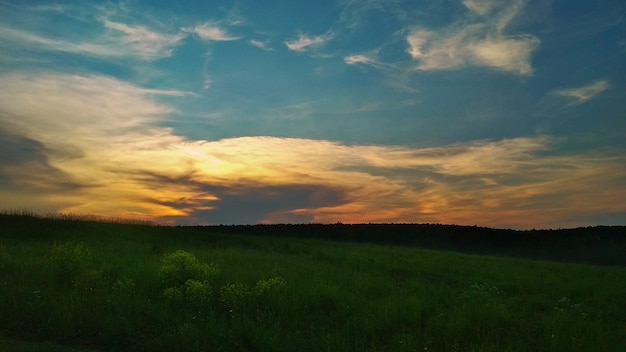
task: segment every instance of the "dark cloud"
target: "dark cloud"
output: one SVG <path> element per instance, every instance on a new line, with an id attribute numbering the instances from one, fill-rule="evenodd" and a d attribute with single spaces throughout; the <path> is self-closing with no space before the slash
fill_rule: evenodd
<path id="1" fill-rule="evenodd" d="M 145 185 L 164 190 L 173 190 L 180 189 L 181 194 L 193 194 L 194 196 L 184 196 L 174 199 L 167 199 L 143 198 L 138 200 L 172 208 L 190 214 L 188 219 L 179 219 L 171 217 L 163 217 L 164 221 L 183 221 L 191 223 L 212 224 L 254 224 L 263 222 L 282 223 L 308 223 L 312 219 L 310 215 L 293 214 L 291 210 L 302 209 L 312 209 L 321 207 L 334 206 L 345 203 L 347 198 L 346 191 L 340 188 L 321 185 L 264 185 L 253 181 L 220 179 L 215 179 L 215 183 L 199 181 L 197 172 L 192 170 L 176 175 L 168 175 L 146 170 L 116 170 L 117 173 L 123 173 Z"/>
<path id="2" fill-rule="evenodd" d="M 39 191 L 48 191 L 52 192 L 73 190 L 84 186 L 72 180 L 71 177 L 61 170 L 53 166 L 49 161 L 50 150 L 42 143 L 38 141 L 15 133 L 0 127 L 0 188 Z"/>
<path id="3" fill-rule="evenodd" d="M 284 185 L 278 186 L 225 187 L 215 193 L 219 199 L 215 203 L 216 209 L 209 211 L 203 211 L 192 215 L 205 223 L 216 224 L 254 224 L 264 222 L 283 223 L 306 223 L 311 221 L 310 216 L 293 214 L 289 212 L 298 209 L 308 209 L 339 205 L 345 201 L 346 195 L 343 190 L 320 185 Z"/>

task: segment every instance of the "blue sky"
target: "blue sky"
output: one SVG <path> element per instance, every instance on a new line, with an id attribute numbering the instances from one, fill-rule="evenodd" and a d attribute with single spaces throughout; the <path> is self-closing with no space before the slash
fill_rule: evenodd
<path id="1" fill-rule="evenodd" d="M 147 219 L 178 224 L 385 222 L 425 222 L 524 228 L 626 224 L 626 4 L 620 1 L 433 0 L 429 1 L 336 0 L 308 2 L 289 1 L 85 2 L 73 3 L 4 1 L 0 10 L 0 207 Z"/>

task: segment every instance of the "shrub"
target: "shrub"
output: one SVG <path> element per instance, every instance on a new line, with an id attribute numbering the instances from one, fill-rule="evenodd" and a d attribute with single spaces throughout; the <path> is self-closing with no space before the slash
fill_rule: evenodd
<path id="1" fill-rule="evenodd" d="M 196 303 L 208 302 L 211 292 L 211 287 L 208 282 L 190 279 L 185 282 L 184 291 L 184 298 L 188 301 Z"/>
<path id="2" fill-rule="evenodd" d="M 214 264 L 206 264 L 199 262 L 194 255 L 185 251 L 179 250 L 164 257 L 162 266 L 160 272 L 160 276 L 164 283 L 170 287 L 164 289 L 163 293 L 166 298 L 175 301 L 185 301 L 197 304 L 207 303 L 210 297 L 212 291 L 210 283 L 210 279 L 217 275 L 219 271 L 218 267 Z"/>
<path id="3" fill-rule="evenodd" d="M 180 287 L 184 286 L 187 280 L 207 281 L 219 273 L 219 268 L 214 264 L 206 264 L 199 262 L 193 254 L 182 250 L 178 250 L 165 256 L 160 271 L 160 277 L 164 283 L 173 287 Z"/>
<path id="4" fill-rule="evenodd" d="M 275 277 L 265 280 L 259 280 L 256 284 L 254 291 L 257 295 L 261 295 L 268 294 L 270 295 L 274 294 L 278 294 L 286 285 L 285 281 L 280 277 Z"/>

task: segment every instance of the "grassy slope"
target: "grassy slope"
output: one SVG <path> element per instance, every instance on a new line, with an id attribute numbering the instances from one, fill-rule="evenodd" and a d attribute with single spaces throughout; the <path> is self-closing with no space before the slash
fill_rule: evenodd
<path id="1" fill-rule="evenodd" d="M 216 235 L 187 228 L 172 228 L 50 220 L 0 215 L 0 336 L 0 349 L 24 351 L 129 350 L 161 351 L 182 350 L 338 351 L 369 350 L 404 351 L 617 351 L 626 344 L 626 269 L 622 267 L 603 267 L 470 255 L 406 248 L 283 238 Z M 202 263 L 216 263 L 222 272 L 210 282 L 214 291 L 202 301 L 174 301 L 164 296 L 166 285 L 158 278 L 164 255 L 180 249 L 193 253 Z M 248 294 L 258 281 L 280 276 L 287 284 L 284 288 L 261 295 Z M 71 265 L 59 266 L 58 249 L 64 249 Z M 223 287 L 244 288 L 240 296 L 233 289 L 225 299 Z"/>

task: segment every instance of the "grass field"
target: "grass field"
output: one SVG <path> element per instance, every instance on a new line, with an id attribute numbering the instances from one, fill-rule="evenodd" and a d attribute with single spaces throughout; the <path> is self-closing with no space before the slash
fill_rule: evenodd
<path id="1" fill-rule="evenodd" d="M 0 351 L 459 351 L 621 351 L 626 344 L 626 268 L 471 255 L 411 248 L 301 239 L 215 234 L 188 228 L 45 219 L 15 215 L 0 215 Z"/>

